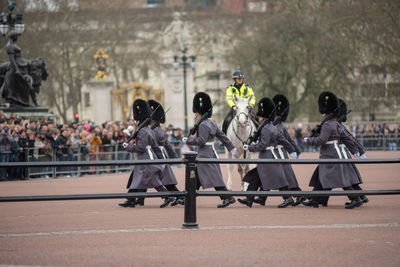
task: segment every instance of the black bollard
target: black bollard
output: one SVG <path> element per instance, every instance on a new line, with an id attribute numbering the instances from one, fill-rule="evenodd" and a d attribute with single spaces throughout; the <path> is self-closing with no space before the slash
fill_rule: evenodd
<path id="1" fill-rule="evenodd" d="M 184 222 L 182 226 L 183 229 L 197 229 L 198 225 L 196 221 L 196 163 L 195 161 L 197 156 L 197 152 L 189 151 L 190 152 L 184 153 L 186 169 L 185 182 L 185 188 L 186 192 L 185 201 L 185 205 Z"/>

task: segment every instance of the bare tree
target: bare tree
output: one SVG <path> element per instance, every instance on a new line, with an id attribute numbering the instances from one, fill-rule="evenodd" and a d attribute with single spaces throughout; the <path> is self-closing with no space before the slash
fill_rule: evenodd
<path id="1" fill-rule="evenodd" d="M 354 101 L 358 106 L 363 107 L 365 112 L 374 112 L 378 110 L 382 104 L 389 108 L 396 108 L 400 103 L 400 87 L 399 82 L 396 78 L 400 72 L 400 53 L 398 48 L 400 47 L 400 3 L 396 1 L 384 0 L 380 1 L 370 0 L 356 0 L 354 1 L 327 1 L 324 6 L 324 13 L 330 21 L 332 30 L 341 32 L 341 36 L 347 43 L 349 47 L 353 47 L 358 55 L 359 63 L 358 67 L 359 73 L 358 78 L 361 88 L 358 93 L 358 101 Z"/>
<path id="2" fill-rule="evenodd" d="M 64 122 L 71 120 L 73 114 L 78 112 L 81 101 L 81 88 L 83 84 L 94 77 L 96 72 L 93 56 L 98 48 L 103 48 L 110 56 L 107 64 L 109 73 L 113 74 L 119 87 L 121 83 L 120 79 L 134 80 L 146 77 L 148 69 L 157 69 L 159 58 L 152 44 L 154 27 L 161 27 L 155 23 L 151 23 L 153 14 L 143 14 L 139 11 L 130 10 L 130 2 L 121 0 L 113 1 L 103 1 L 85 0 L 81 6 L 72 4 L 74 1 L 53 0 L 49 1 L 35 0 L 37 1 L 28 1 L 23 4 L 26 30 L 20 42 L 25 58 L 41 56 L 45 61 L 50 74 L 49 79 L 43 84 L 40 100 L 44 105 L 56 108 Z M 143 27 L 145 23 L 149 23 L 148 27 Z"/>
<path id="3" fill-rule="evenodd" d="M 298 1 L 289 1 L 280 6 L 274 13 L 263 13 L 263 18 L 256 21 L 257 25 L 251 30 L 243 31 L 246 35 L 238 40 L 228 59 L 232 65 L 237 64 L 249 75 L 259 98 L 266 96 L 272 97 L 279 92 L 288 96 L 292 104 L 290 119 L 293 119 L 300 114 L 305 115 L 311 120 L 319 120 L 319 115 L 315 112 L 317 104 L 316 100 L 320 92 L 324 90 L 329 90 L 342 95 L 353 86 L 351 78 L 351 71 L 353 63 L 353 53 L 337 35 L 329 31 L 326 22 L 323 17 L 318 15 L 318 6 Z"/>

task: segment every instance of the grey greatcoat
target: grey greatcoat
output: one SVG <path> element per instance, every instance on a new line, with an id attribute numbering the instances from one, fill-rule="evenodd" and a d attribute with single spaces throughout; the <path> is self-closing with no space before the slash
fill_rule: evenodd
<path id="1" fill-rule="evenodd" d="M 282 164 L 283 169 L 287 180 L 289 189 L 296 189 L 299 187 L 298 182 L 292 167 L 290 164 Z M 275 126 L 279 131 L 289 142 L 293 147 L 298 155 L 302 154 L 300 150 L 297 146 L 295 142 L 291 137 L 282 122 L 277 123 Z M 276 147 L 275 152 L 277 156 L 281 159 L 290 159 L 286 150 L 282 145 L 278 144 Z"/>
<path id="2" fill-rule="evenodd" d="M 339 142 L 342 135 L 341 134 L 339 128 L 339 124 L 336 120 L 332 119 L 325 122 L 322 126 L 320 135 L 317 137 L 308 137 L 306 143 L 313 146 L 320 146 L 320 159 L 328 159 L 343 158 L 342 153 L 340 150 Z M 354 169 L 348 164 L 320 164 L 318 167 L 320 183 L 324 189 L 350 187 L 357 178 Z M 310 187 L 314 185 L 310 183 Z"/>
<path id="3" fill-rule="evenodd" d="M 283 135 L 279 131 L 272 123 L 268 123 L 262 128 L 259 140 L 259 142 L 253 145 L 249 145 L 249 151 L 254 152 L 259 152 L 259 159 L 278 159 L 279 154 L 278 156 L 275 152 L 275 148 L 277 145 L 281 145 L 290 153 L 295 152 L 295 149 Z M 288 186 L 289 186 L 282 164 L 257 164 L 257 170 L 264 190 L 273 190 Z"/>
<path id="4" fill-rule="evenodd" d="M 345 126 L 340 123 L 338 123 L 338 128 L 340 135 L 340 143 L 339 145 L 341 149 L 342 155 L 343 157 L 347 159 L 351 159 L 351 157 L 350 153 L 354 155 L 354 154 L 358 153 L 362 156 L 365 152 L 365 150 L 361 143 L 349 132 Z M 355 164 L 349 164 L 353 169 L 355 173 L 356 174 L 351 176 L 352 180 L 352 184 L 362 184 L 363 182 L 360 174 L 358 169 Z"/>
<path id="5" fill-rule="evenodd" d="M 198 158 L 217 158 L 216 152 L 213 146 L 214 138 L 217 137 L 230 152 L 234 147 L 232 143 L 226 136 L 217 126 L 213 121 L 207 119 L 200 124 L 198 128 L 197 135 L 198 136 L 194 138 L 190 137 L 187 140 L 187 145 L 198 146 Z M 214 187 L 224 187 L 225 185 L 219 165 L 220 164 L 197 164 L 197 173 L 203 189 Z"/>
<path id="6" fill-rule="evenodd" d="M 129 189 L 141 189 L 154 188 L 162 185 L 161 178 L 162 173 L 166 165 L 160 165 L 150 164 L 148 165 L 136 165 L 131 175 L 133 175 L 132 180 Z M 126 149 L 128 152 L 137 153 L 137 159 L 141 160 L 158 159 L 154 152 L 152 148 L 158 148 L 155 142 L 155 134 L 150 128 L 146 126 L 141 129 L 138 133 L 134 144 L 129 144 Z"/>
<path id="7" fill-rule="evenodd" d="M 177 157 L 176 153 L 169 142 L 168 141 L 168 136 L 165 132 L 161 127 L 156 127 L 153 131 L 155 134 L 155 139 L 159 149 L 154 149 L 154 151 L 159 159 L 166 159 L 170 157 L 170 155 L 175 158 Z M 177 185 L 178 183 L 170 165 L 166 164 L 161 177 L 163 186 L 164 185 Z"/>

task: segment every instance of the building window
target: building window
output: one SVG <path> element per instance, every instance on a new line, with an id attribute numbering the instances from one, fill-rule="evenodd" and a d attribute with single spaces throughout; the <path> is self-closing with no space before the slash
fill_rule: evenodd
<path id="1" fill-rule="evenodd" d="M 85 94 L 84 92 L 84 102 L 86 107 L 89 107 L 90 105 L 90 93 L 86 92 Z"/>
<path id="2" fill-rule="evenodd" d="M 205 6 L 216 6 L 216 0 L 205 0 L 204 3 Z"/>
<path id="3" fill-rule="evenodd" d="M 147 5 L 163 5 L 165 4 L 165 0 L 147 0 Z"/>
<path id="4" fill-rule="evenodd" d="M 186 0 L 183 2 L 187 5 L 200 6 L 216 6 L 217 4 L 217 0 L 201 0 L 203 1 L 195 0 Z"/>
<path id="5" fill-rule="evenodd" d="M 219 80 L 220 78 L 220 74 L 216 72 L 211 72 L 207 73 L 207 79 L 210 80 Z"/>

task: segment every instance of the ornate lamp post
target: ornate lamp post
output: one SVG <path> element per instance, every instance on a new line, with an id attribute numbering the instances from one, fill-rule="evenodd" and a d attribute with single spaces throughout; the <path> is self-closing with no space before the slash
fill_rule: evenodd
<path id="1" fill-rule="evenodd" d="M 186 137 L 188 133 L 188 124 L 187 103 L 187 69 L 188 61 L 187 63 L 188 58 L 186 54 L 188 50 L 187 46 L 184 46 L 184 48 L 181 52 L 183 53 L 182 57 L 180 58 L 182 62 L 183 66 L 184 89 L 184 133 Z M 174 58 L 173 56 L 174 60 L 173 66 L 176 71 L 179 67 L 179 57 L 175 55 Z M 194 55 L 189 56 L 191 57 L 190 67 L 193 69 L 195 68 L 195 64 L 196 64 L 195 60 L 196 56 Z"/>
<path id="2" fill-rule="evenodd" d="M 23 33 L 24 29 L 24 25 L 22 21 L 23 17 L 24 16 L 20 13 L 14 14 L 11 13 L 13 12 L 16 5 L 16 4 L 15 0 L 8 0 L 8 9 L 9 11 L 7 15 L 4 11 L 0 15 L 0 33 L 4 36 L 6 35 L 8 31 L 13 29 L 20 35 Z"/>

